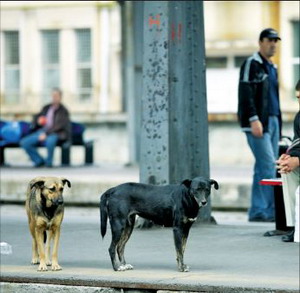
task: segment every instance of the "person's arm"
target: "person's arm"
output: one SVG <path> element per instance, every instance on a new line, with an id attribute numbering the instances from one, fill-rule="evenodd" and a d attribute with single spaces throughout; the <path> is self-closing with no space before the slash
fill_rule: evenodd
<path id="1" fill-rule="evenodd" d="M 257 75 L 258 69 L 256 62 L 251 61 L 251 59 L 247 59 L 241 68 L 239 84 L 239 96 L 240 110 L 241 108 L 240 114 L 249 121 L 251 127 L 251 131 L 254 136 L 261 137 L 263 134 L 263 128 L 262 124 L 259 119 L 255 103 L 256 85 L 253 81 Z"/>
<path id="2" fill-rule="evenodd" d="M 257 137 L 262 137 L 263 135 L 263 126 L 259 119 L 258 119 L 256 120 L 255 120 L 250 123 L 251 127 L 251 131 L 254 136 Z"/>
<path id="3" fill-rule="evenodd" d="M 33 116 L 32 127 L 34 129 L 36 129 L 42 127 L 44 125 L 41 120 L 41 117 L 44 117 L 46 115 L 48 106 L 49 105 L 45 106 L 44 106 L 40 112 Z"/>

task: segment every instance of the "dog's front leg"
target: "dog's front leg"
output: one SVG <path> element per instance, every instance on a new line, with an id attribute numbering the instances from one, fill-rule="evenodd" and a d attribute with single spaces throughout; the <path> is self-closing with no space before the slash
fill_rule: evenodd
<path id="1" fill-rule="evenodd" d="M 37 244 L 38 252 L 40 260 L 40 265 L 39 263 L 38 271 L 47 271 L 47 267 L 45 259 L 44 239 L 44 229 L 40 227 L 37 227 L 36 229 L 35 236 Z"/>
<path id="2" fill-rule="evenodd" d="M 56 227 L 55 225 L 52 229 L 53 237 L 53 244 L 52 261 L 52 270 L 55 271 L 60 270 L 62 269 L 60 265 L 58 263 L 58 247 L 60 235 L 60 226 Z"/>
<path id="3" fill-rule="evenodd" d="M 37 242 L 35 236 L 34 237 L 32 240 L 32 257 L 31 264 L 39 264 L 39 258 L 38 253 Z"/>
<path id="4" fill-rule="evenodd" d="M 47 234 L 46 235 L 47 238 L 46 241 L 45 251 L 46 263 L 47 266 L 51 266 L 50 253 L 50 248 L 51 240 L 53 236 L 53 234 L 51 230 L 46 231 Z"/>
<path id="5" fill-rule="evenodd" d="M 192 226 L 193 222 L 188 222 L 183 225 L 183 229 L 182 232 L 183 230 L 182 244 L 182 248 L 183 254 L 184 254 L 186 246 L 187 240 L 191 226 Z"/>
<path id="6" fill-rule="evenodd" d="M 38 252 L 36 236 L 35 229 L 35 224 L 33 220 L 29 217 L 29 226 L 30 232 L 32 236 L 32 257 L 31 264 L 37 264 L 39 263 L 39 259 Z"/>
<path id="7" fill-rule="evenodd" d="M 173 229 L 175 246 L 177 257 L 178 270 L 181 272 L 187 272 L 189 271 L 189 267 L 186 265 L 185 265 L 183 260 L 184 256 L 184 249 L 183 245 L 185 241 L 183 238 L 183 231 L 182 227 L 176 227 L 176 225 Z"/>

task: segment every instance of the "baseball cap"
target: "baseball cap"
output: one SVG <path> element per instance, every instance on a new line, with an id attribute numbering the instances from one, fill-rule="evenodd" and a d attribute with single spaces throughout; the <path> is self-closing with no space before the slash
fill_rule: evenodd
<path id="1" fill-rule="evenodd" d="M 259 39 L 260 41 L 264 39 L 262 38 L 277 39 L 281 40 L 282 39 L 278 36 L 278 32 L 275 30 L 271 28 L 266 28 L 268 29 L 264 29 L 260 34 Z"/>

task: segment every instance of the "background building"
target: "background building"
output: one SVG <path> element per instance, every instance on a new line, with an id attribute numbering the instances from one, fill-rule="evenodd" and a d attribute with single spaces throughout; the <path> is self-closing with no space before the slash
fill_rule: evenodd
<path id="1" fill-rule="evenodd" d="M 294 86 L 296 81 L 299 77 L 299 60 L 300 54 L 299 45 L 300 41 L 299 18 L 299 3 L 294 1 L 205 1 L 205 24 L 206 36 L 208 111 L 211 113 L 235 113 L 237 102 L 237 83 L 240 65 L 250 55 L 257 51 L 258 45 L 258 37 L 259 33 L 263 28 L 272 27 L 279 31 L 282 40 L 279 50 L 273 61 L 279 66 L 279 73 L 281 97 L 281 105 L 284 112 L 295 112 Z"/>
<path id="2" fill-rule="evenodd" d="M 129 162 L 128 147 L 126 97 L 122 91 L 122 58 L 121 37 L 122 31 L 121 10 L 119 4 L 115 1 L 1 1 L 1 97 L 1 119 L 11 119 L 15 117 L 29 121 L 33 113 L 37 112 L 41 106 L 49 101 L 51 88 L 60 87 L 64 94 L 64 102 L 71 111 L 72 120 L 81 121 L 87 125 L 87 135 L 97 139 L 96 154 L 96 161 Z M 222 157 L 224 162 L 230 164 L 251 162 L 251 155 L 239 130 L 236 120 L 238 75 L 240 66 L 244 59 L 258 49 L 258 34 L 263 28 L 272 27 L 278 30 L 282 40 L 279 52 L 274 61 L 279 65 L 279 71 L 281 102 L 287 134 L 289 134 L 290 124 L 298 108 L 294 93 L 295 82 L 299 77 L 299 45 L 300 41 L 299 16 L 299 1 L 204 1 L 207 68 L 207 91 L 210 126 L 210 149 L 212 163 L 218 163 Z M 235 148 L 232 156 L 225 155 L 226 148 L 218 149 L 220 137 L 224 137 L 225 131 L 227 140 L 221 142 Z"/>
<path id="3" fill-rule="evenodd" d="M 51 88 L 60 87 L 64 94 L 64 103 L 68 105 L 75 118 L 84 121 L 97 120 L 97 113 L 121 112 L 122 106 L 120 99 L 121 94 L 120 69 L 120 17 L 119 6 L 111 1 L 13 1 L 11 2 L 1 2 L 1 109 L 3 117 L 15 114 L 26 117 L 35 112 L 50 99 Z"/>

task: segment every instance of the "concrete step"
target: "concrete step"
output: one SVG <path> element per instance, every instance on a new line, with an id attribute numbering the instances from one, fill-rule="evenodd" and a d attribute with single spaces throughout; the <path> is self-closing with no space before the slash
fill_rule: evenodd
<path id="1" fill-rule="evenodd" d="M 137 166 L 126 167 L 117 165 L 107 165 L 103 166 L 96 166 L 86 167 L 82 166 L 63 168 L 43 168 L 37 169 L 30 167 L 1 168 L 1 203 L 21 203 L 25 201 L 28 182 L 33 178 L 37 176 L 59 176 L 64 177 L 70 180 L 72 184 L 71 189 L 67 188 L 65 190 L 64 196 L 66 204 L 70 205 L 89 206 L 98 206 L 100 195 L 109 188 L 125 182 L 139 182 L 139 171 Z M 218 181 L 220 186 L 219 190 L 212 189 L 211 199 L 213 209 L 226 210 L 244 210 L 249 207 L 251 182 L 251 178 L 248 169 L 242 171 L 238 168 L 234 171 L 230 168 L 225 167 L 221 168 L 215 168 L 211 170 L 211 177 Z"/>

